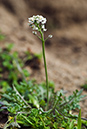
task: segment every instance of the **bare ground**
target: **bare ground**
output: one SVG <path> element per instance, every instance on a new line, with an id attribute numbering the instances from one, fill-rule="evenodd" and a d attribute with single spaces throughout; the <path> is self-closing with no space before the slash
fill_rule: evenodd
<path id="1" fill-rule="evenodd" d="M 0 27 L 1 31 L 5 36 L 6 34 L 6 39 L 1 44 L 0 42 L 0 47 L 4 47 L 6 43 L 14 43 L 15 45 L 14 50 L 19 51 L 17 52 L 21 53 L 29 48 L 34 52 L 36 53 L 40 53 L 41 51 L 41 42 L 31 33 L 31 29 L 28 26 L 27 22 L 27 18 L 35 14 L 35 15 L 40 14 L 44 16 L 48 19 L 47 25 L 48 31 L 47 30 L 45 37 L 49 34 L 53 34 L 53 38 L 52 39 L 47 41 L 46 44 L 46 53 L 48 72 L 49 80 L 50 80 L 54 81 L 55 85 L 55 90 L 65 89 L 64 90 L 69 94 L 73 92 L 76 89 L 80 90 L 81 89 L 81 85 L 84 84 L 87 79 L 87 1 L 85 0 L 76 0 L 78 1 L 73 0 L 69 1 L 70 0 L 60 0 L 62 1 L 54 0 L 55 1 L 50 0 L 50 2 L 46 0 L 42 1 L 38 0 L 37 1 L 31 0 L 20 0 L 15 2 L 15 0 L 11 1 L 12 0 L 0 0 Z M 37 82 L 41 82 L 45 80 L 44 68 L 43 61 L 42 61 L 40 70 L 34 70 L 29 67 L 27 67 L 27 68 L 31 74 L 30 78 L 36 78 Z M 85 102 L 81 102 L 82 112 L 82 116 L 87 117 L 87 100 L 83 101 Z M 84 90 L 83 94 L 87 94 Z"/>

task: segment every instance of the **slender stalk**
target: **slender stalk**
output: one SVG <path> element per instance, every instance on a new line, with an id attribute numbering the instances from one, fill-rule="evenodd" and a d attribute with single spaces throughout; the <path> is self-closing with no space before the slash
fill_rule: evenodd
<path id="1" fill-rule="evenodd" d="M 34 34 L 42 41 L 42 48 L 43 54 L 44 64 L 45 70 L 46 82 L 47 96 L 47 109 L 48 111 L 49 101 L 49 90 L 48 79 L 47 68 L 45 54 L 45 42 L 48 38 L 52 38 L 52 35 L 49 35 L 45 40 L 44 37 L 44 32 L 48 29 L 45 28 L 45 24 L 47 20 L 46 21 L 46 17 L 45 19 L 44 17 L 40 15 L 38 15 L 28 18 L 29 19 L 28 23 L 29 21 L 29 26 L 34 30 L 33 33 Z M 38 31 L 41 35 L 41 37 L 38 35 L 37 34 Z"/>
<path id="2" fill-rule="evenodd" d="M 41 31 L 42 43 L 42 49 L 44 62 L 45 71 L 46 81 L 47 93 L 47 109 L 48 111 L 49 101 L 49 91 L 48 78 L 47 67 L 45 54 L 45 42 L 43 33 Z"/>

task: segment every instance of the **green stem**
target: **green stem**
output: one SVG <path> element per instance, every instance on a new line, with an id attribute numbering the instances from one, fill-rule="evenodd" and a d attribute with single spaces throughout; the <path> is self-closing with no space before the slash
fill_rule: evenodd
<path id="1" fill-rule="evenodd" d="M 46 63 L 45 50 L 45 42 L 44 37 L 42 32 L 41 31 L 42 43 L 42 49 L 44 62 L 45 71 L 46 81 L 47 93 L 47 109 L 48 111 L 49 99 L 49 91 L 48 78 L 47 67 Z"/>

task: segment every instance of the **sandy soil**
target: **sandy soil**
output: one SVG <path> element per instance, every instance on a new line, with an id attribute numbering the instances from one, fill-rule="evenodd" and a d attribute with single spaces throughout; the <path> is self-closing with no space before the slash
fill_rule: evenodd
<path id="1" fill-rule="evenodd" d="M 73 0 L 69 1 L 70 0 L 60 0 L 62 1 L 54 0 L 50 0 L 50 2 L 46 0 L 43 1 L 39 0 L 36 1 L 32 0 L 21 0 L 17 1 L 13 0 L 0 0 L 0 29 L 3 34 L 6 35 L 6 39 L 1 44 L 0 42 L 0 47 L 4 47 L 6 43 L 14 43 L 15 45 L 14 50 L 18 51 L 20 53 L 27 50 L 29 48 L 30 48 L 32 52 L 39 53 L 41 52 L 41 43 L 38 38 L 34 36 L 31 32 L 31 30 L 28 26 L 27 22 L 27 18 L 33 15 L 34 14 L 35 15 L 40 14 L 46 17 L 48 21 L 46 26 L 48 30 L 45 35 L 46 36 L 50 35 L 48 34 L 53 34 L 53 38 L 52 39 L 47 41 L 46 44 L 46 53 L 48 72 L 49 80 L 51 80 L 55 82 L 55 90 L 64 89 L 69 94 L 73 92 L 76 89 L 80 90 L 81 89 L 81 85 L 84 84 L 87 79 L 87 1 L 85 0 L 76 0 L 78 1 Z M 44 68 L 43 61 L 42 61 L 40 70 L 34 70 L 29 67 L 28 66 L 29 71 L 31 74 L 31 78 L 36 78 L 37 82 L 41 82 L 45 80 Z M 87 102 L 85 99 L 85 101 L 81 103 L 82 111 L 82 116 L 87 117 Z M 87 94 L 84 90 L 83 94 Z"/>

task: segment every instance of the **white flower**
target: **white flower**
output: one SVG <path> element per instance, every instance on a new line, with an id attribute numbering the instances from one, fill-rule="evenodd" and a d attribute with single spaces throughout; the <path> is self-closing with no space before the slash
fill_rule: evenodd
<path id="1" fill-rule="evenodd" d="M 39 21 L 41 22 L 43 17 L 41 15 L 37 15 Z"/>
<path id="2" fill-rule="evenodd" d="M 33 34 L 36 35 L 37 35 L 37 32 L 36 31 L 32 31 Z"/>
<path id="3" fill-rule="evenodd" d="M 47 31 L 48 30 L 44 28 L 43 31 Z"/>
<path id="4" fill-rule="evenodd" d="M 39 28 L 34 25 L 32 25 L 33 30 L 39 30 L 37 29 Z"/>
<path id="5" fill-rule="evenodd" d="M 52 35 L 47 36 L 50 38 L 51 38 L 54 36 Z"/>
<path id="6" fill-rule="evenodd" d="M 34 22 L 34 21 L 33 17 L 31 17 L 27 19 L 29 19 L 28 23 L 29 22 L 31 24 L 35 23 Z"/>
<path id="7" fill-rule="evenodd" d="M 44 27 L 46 26 L 42 25 L 42 29 L 46 28 Z"/>
<path id="8" fill-rule="evenodd" d="M 39 24 L 41 22 L 38 20 L 35 21 Z"/>
<path id="9" fill-rule="evenodd" d="M 43 31 L 47 31 L 47 29 L 46 29 L 44 24 L 43 23 L 41 27 Z"/>
<path id="10" fill-rule="evenodd" d="M 47 18 L 43 18 L 42 20 L 42 24 L 45 24 L 47 20 L 45 19 Z"/>

